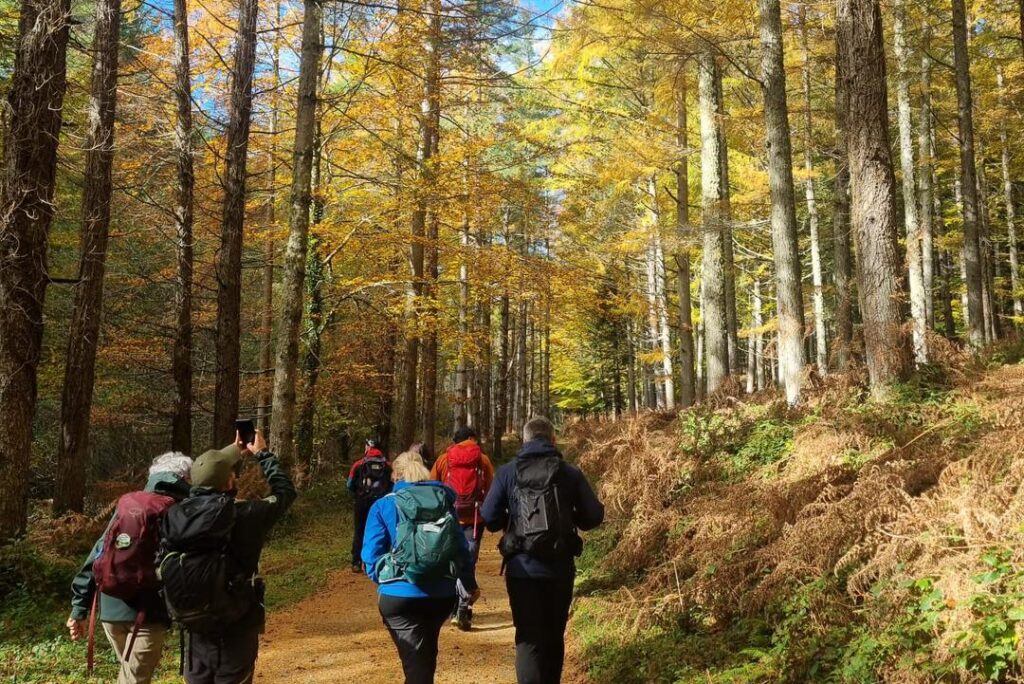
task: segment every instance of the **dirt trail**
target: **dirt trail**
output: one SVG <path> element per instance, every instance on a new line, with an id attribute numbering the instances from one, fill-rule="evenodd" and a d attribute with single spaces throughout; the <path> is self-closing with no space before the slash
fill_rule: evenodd
<path id="1" fill-rule="evenodd" d="M 270 615 L 257 669 L 256 682 L 309 684 L 350 682 L 392 684 L 402 681 L 402 673 L 397 654 L 378 613 L 375 587 L 365 576 L 353 574 L 347 567 L 334 574 L 325 590 L 294 606 Z M 475 607 L 473 631 L 464 634 L 449 624 L 442 629 L 438 670 L 436 680 L 437 684 L 511 684 L 515 683 L 513 627 L 503 579 L 499 576 L 500 560 L 492 535 L 484 539 L 477 576 L 484 595 Z"/>

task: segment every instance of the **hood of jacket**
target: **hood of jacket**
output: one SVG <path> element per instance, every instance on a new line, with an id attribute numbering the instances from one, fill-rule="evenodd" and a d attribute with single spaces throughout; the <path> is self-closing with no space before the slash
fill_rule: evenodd
<path id="1" fill-rule="evenodd" d="M 191 488 L 188 482 L 178 476 L 171 473 L 157 473 L 150 476 L 143 490 L 171 497 L 177 500 L 181 500 L 189 496 Z"/>
<path id="2" fill-rule="evenodd" d="M 537 458 L 555 456 L 560 458 L 563 456 L 556 446 L 545 440 L 540 439 L 536 439 L 523 444 L 517 455 L 517 458 Z"/>

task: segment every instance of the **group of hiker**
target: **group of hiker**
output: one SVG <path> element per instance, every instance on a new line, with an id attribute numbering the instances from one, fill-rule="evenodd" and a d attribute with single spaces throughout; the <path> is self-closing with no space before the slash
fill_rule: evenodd
<path id="1" fill-rule="evenodd" d="M 556 446 L 554 427 L 546 418 L 534 418 L 523 428 L 523 447 L 513 461 L 496 470 L 470 427 L 456 431 L 452 444 L 428 469 L 429 456 L 419 444 L 390 461 L 372 440 L 350 471 L 347 483 L 355 501 L 351 568 L 378 584 L 378 608 L 401 659 L 406 684 L 433 683 L 436 670 L 440 630 L 449 619 L 462 631 L 472 629 L 473 605 L 480 597 L 475 568 L 485 530 L 503 533 L 499 543 L 515 631 L 518 684 L 556 684 L 561 678 L 564 656 L 564 634 L 572 598 L 576 558 L 583 548 L 578 532 L 600 525 L 605 511 L 581 472 L 563 459 Z M 72 584 L 72 612 L 66 624 L 73 641 L 88 637 L 88 658 L 91 671 L 95 628 L 98 620 L 119 661 L 118 684 L 150 683 L 174 623 L 181 627 L 180 669 L 187 684 L 246 684 L 253 681 L 265 614 L 258 562 L 269 532 L 298 496 L 290 478 L 257 429 L 254 434 L 238 434 L 235 443 L 192 459 L 175 451 L 154 459 L 144 491 L 122 495 L 103 535 L 96 543 Z M 251 454 L 259 465 L 271 493 L 261 500 L 236 500 L 242 461 Z"/>
<path id="2" fill-rule="evenodd" d="M 572 601 L 576 558 L 583 551 L 579 532 L 596 528 L 603 520 L 605 510 L 580 470 L 563 460 L 555 444 L 555 428 L 546 418 L 533 418 L 523 427 L 523 446 L 514 460 L 495 471 L 471 428 L 460 428 L 453 437 L 453 443 L 428 470 L 421 455 L 411 450 L 400 454 L 391 465 L 375 444 L 368 444 L 365 456 L 352 466 L 347 484 L 354 494 L 353 571 L 366 573 L 378 586 L 378 608 L 401 659 L 406 684 L 432 684 L 436 671 L 440 630 L 449 617 L 462 630 L 472 629 L 472 606 L 481 594 L 476 579 L 476 563 L 484 531 L 503 532 L 499 544 L 515 631 L 515 666 L 518 684 L 557 684 L 561 679 L 564 660 L 564 634 Z"/>

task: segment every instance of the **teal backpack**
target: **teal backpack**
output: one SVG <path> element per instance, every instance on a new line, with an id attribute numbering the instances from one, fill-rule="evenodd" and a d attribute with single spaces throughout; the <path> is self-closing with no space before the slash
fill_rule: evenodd
<path id="1" fill-rule="evenodd" d="M 405 581 L 418 585 L 447 578 L 454 579 L 459 568 L 459 538 L 463 534 L 450 500 L 443 488 L 436 485 L 415 485 L 393 493 L 398 517 L 396 536 L 392 550 L 378 561 L 377 573 L 381 584 L 398 581 Z"/>

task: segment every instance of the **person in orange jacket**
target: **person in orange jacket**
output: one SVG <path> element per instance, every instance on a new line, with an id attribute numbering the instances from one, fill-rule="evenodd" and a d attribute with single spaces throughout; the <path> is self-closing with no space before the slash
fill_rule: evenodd
<path id="1" fill-rule="evenodd" d="M 455 509 L 470 549 L 474 573 L 485 526 L 479 511 L 494 479 L 494 467 L 488 456 L 483 453 L 474 430 L 469 427 L 462 427 L 453 435 L 453 443 L 435 462 L 431 471 L 431 478 L 441 482 L 451 488 L 456 494 Z M 468 631 L 472 624 L 471 594 L 459 584 L 459 604 L 453 616 L 453 621 L 462 631 Z"/>

